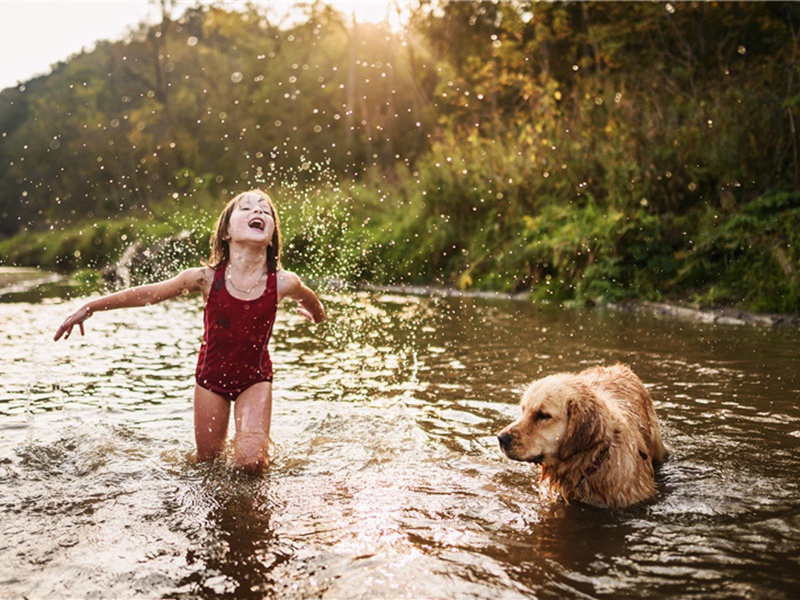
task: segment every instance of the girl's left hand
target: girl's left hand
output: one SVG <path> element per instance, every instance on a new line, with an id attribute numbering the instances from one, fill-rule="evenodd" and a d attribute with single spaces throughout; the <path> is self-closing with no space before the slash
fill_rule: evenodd
<path id="1" fill-rule="evenodd" d="M 66 319 L 58 329 L 54 337 L 54 341 L 58 341 L 63 336 L 65 340 L 69 338 L 74 326 L 78 325 L 82 336 L 85 334 L 83 322 L 92 315 L 92 311 L 85 305 L 75 313 Z"/>
<path id="2" fill-rule="evenodd" d="M 309 320 L 313 322 L 314 322 L 314 318 L 312 314 L 309 310 L 302 306 L 297 307 L 297 313 L 303 316 Z"/>

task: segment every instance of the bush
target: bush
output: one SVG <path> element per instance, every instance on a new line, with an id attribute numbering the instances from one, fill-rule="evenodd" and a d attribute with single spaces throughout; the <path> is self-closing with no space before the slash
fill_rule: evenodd
<path id="1" fill-rule="evenodd" d="M 524 234 L 527 241 L 525 256 L 536 297 L 557 300 L 576 300 L 582 303 L 621 300 L 634 297 L 651 298 L 660 296 L 663 281 L 675 272 L 675 263 L 670 257 L 670 248 L 665 244 L 661 220 L 641 209 L 629 215 L 612 208 L 603 208 L 591 197 L 584 205 L 549 206 L 535 217 L 526 217 Z"/>
<path id="2" fill-rule="evenodd" d="M 800 284 L 797 279 L 800 266 L 800 191 L 767 194 L 744 206 L 741 210 L 720 219 L 716 211 L 707 211 L 694 249 L 689 252 L 676 280 L 676 284 L 688 290 L 693 290 L 697 301 L 704 304 L 737 304 L 754 311 L 800 312 Z"/>

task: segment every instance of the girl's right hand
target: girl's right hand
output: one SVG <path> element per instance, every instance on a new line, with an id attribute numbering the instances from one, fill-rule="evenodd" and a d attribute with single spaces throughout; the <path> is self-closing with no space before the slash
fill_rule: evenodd
<path id="1" fill-rule="evenodd" d="M 85 335 L 83 322 L 93 314 L 90 308 L 86 304 L 65 320 L 58 329 L 54 337 L 54 341 L 59 340 L 63 335 L 65 340 L 70 336 L 72 329 L 75 325 L 78 325 L 80 330 L 81 335 Z"/>

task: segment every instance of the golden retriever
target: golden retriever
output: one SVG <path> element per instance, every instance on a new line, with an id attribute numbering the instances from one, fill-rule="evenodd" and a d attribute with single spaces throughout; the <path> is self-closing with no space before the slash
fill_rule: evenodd
<path id="1" fill-rule="evenodd" d="M 654 479 L 654 466 L 666 460 L 668 452 L 663 443 L 652 399 L 642 382 L 627 366 L 619 364 L 609 367 L 593 367 L 576 374 L 566 373 L 555 374 L 533 382 L 521 398 L 522 416 L 499 433 L 498 440 L 503 451 L 510 459 L 535 463 L 541 466 L 541 491 L 552 496 L 559 494 L 566 502 L 577 501 L 601 507 L 624 507 L 653 498 L 657 491 Z"/>

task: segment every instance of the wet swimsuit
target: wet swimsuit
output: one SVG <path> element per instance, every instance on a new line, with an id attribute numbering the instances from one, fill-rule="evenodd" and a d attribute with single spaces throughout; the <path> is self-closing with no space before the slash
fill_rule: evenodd
<path id="1" fill-rule="evenodd" d="M 198 385 L 231 401 L 235 400 L 242 391 L 259 382 L 271 382 L 273 374 L 271 359 L 267 347 L 275 320 L 277 308 L 277 274 L 273 271 L 268 273 L 265 290 L 261 296 L 253 300 L 244 300 L 233 297 L 225 287 L 225 266 L 223 262 L 216 270 L 204 311 L 204 333 L 196 370 L 196 380 Z"/>

